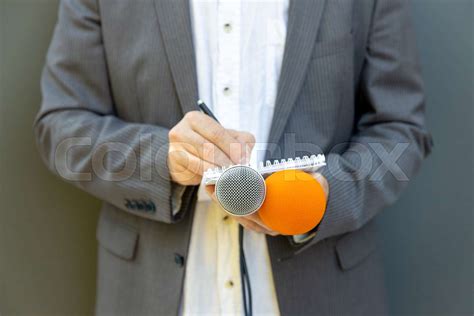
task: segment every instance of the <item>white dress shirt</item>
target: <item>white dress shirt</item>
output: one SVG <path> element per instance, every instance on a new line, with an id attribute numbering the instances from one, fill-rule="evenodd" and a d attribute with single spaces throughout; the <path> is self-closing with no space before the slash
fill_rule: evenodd
<path id="1" fill-rule="evenodd" d="M 251 156 L 251 162 L 255 163 L 264 159 L 266 144 L 272 120 L 278 83 L 285 44 L 289 0 L 190 0 L 196 58 L 199 95 L 209 106 L 224 127 L 250 132 L 256 137 L 257 144 Z M 242 289 L 239 262 L 238 224 L 217 205 L 206 197 L 201 187 L 195 214 L 186 267 L 182 312 L 186 315 L 206 314 L 235 315 L 243 314 Z M 278 315 L 279 311 L 265 236 L 251 231 L 244 231 L 244 246 L 252 289 L 253 311 L 255 315 Z"/>

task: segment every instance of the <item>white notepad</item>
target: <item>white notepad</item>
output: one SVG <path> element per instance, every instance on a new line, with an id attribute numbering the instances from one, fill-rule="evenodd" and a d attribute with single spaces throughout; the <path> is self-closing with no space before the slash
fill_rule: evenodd
<path id="1" fill-rule="evenodd" d="M 265 177 L 271 174 L 279 171 L 292 169 L 297 170 L 301 170 L 307 172 L 315 172 L 320 168 L 326 165 L 325 155 L 320 154 L 319 155 L 305 156 L 301 158 L 299 157 L 292 159 L 293 158 L 278 160 L 276 160 L 272 163 L 271 161 L 261 162 L 256 166 L 250 166 L 257 170 L 263 177 Z M 211 185 L 215 184 L 221 175 L 224 171 L 233 166 L 228 166 L 220 168 L 210 169 L 204 172 L 203 179 L 203 183 L 206 185 Z"/>

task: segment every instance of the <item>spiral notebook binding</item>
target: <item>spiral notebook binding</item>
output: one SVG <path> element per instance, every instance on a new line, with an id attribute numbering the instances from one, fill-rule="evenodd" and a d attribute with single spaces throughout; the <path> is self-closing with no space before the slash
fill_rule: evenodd
<path id="1" fill-rule="evenodd" d="M 269 160 L 262 162 L 258 163 L 255 168 L 258 172 L 264 176 L 268 175 L 272 173 L 284 170 L 291 169 L 296 169 L 308 172 L 314 172 L 320 168 L 326 165 L 325 157 L 322 153 L 318 155 L 306 156 L 300 157 L 277 160 L 274 160 L 273 163 Z M 206 170 L 204 173 L 203 181 L 205 185 L 215 184 L 222 173 L 226 170 L 233 166 L 229 166 Z"/>

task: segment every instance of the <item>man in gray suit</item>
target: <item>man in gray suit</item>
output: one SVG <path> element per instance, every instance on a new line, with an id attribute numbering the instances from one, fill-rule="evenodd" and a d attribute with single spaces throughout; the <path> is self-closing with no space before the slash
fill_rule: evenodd
<path id="1" fill-rule="evenodd" d="M 258 10 L 246 1 L 235 1 L 227 12 L 225 1 L 206 1 L 210 6 L 206 12 L 193 0 L 62 0 L 57 24 L 42 78 L 43 102 L 35 123 L 37 142 L 43 158 L 53 172 L 104 201 L 97 230 L 99 245 L 98 281 L 96 310 L 98 314 L 163 315 L 194 312 L 183 293 L 192 293 L 193 283 L 207 281 L 199 273 L 200 256 L 192 251 L 199 248 L 197 236 L 206 236 L 204 227 L 195 227 L 198 184 L 206 167 L 240 162 L 247 155 L 230 149 L 233 142 L 252 147 L 255 135 L 218 125 L 196 110 L 196 100 L 208 91 L 209 98 L 218 93 L 228 65 L 231 74 L 247 73 L 246 65 L 228 57 L 251 61 L 260 57 L 238 45 L 239 33 L 258 37 L 260 27 L 245 31 L 245 27 L 259 22 L 247 16 L 268 12 L 269 21 L 276 22 L 267 31 L 276 33 L 265 47 L 263 64 L 270 60 L 277 67 L 264 68 L 262 80 L 249 77 L 250 83 L 265 82 L 275 86 L 275 92 L 266 89 L 262 95 L 275 97 L 265 104 L 271 111 L 267 133 L 266 159 L 290 158 L 297 155 L 325 153 L 329 164 L 316 179 L 329 187 L 328 205 L 322 223 L 304 240 L 275 234 L 258 221 L 258 217 L 236 219 L 250 232 L 260 232 L 269 260 L 270 278 L 249 277 L 270 302 L 254 301 L 254 305 L 268 304 L 268 313 L 337 315 L 348 314 L 376 315 L 386 313 L 383 274 L 377 252 L 372 218 L 386 206 L 394 202 L 431 149 L 431 138 L 425 127 L 423 86 L 416 54 L 407 0 L 316 0 L 268 1 L 266 10 Z M 241 114 L 242 107 L 249 111 L 253 108 L 232 100 L 232 87 L 226 86 L 212 105 L 223 113 Z M 209 297 L 222 300 L 222 290 L 215 283 L 208 292 L 198 293 L 203 302 Z M 221 301 L 216 301 L 220 309 L 205 308 L 198 311 L 212 313 L 241 312 L 242 308 L 231 309 Z M 243 49 L 214 61 L 211 54 L 233 48 Z M 216 34 L 199 29 L 208 21 L 217 21 Z M 238 39 L 224 44 L 225 33 Z M 243 91 L 256 89 L 240 80 Z M 219 49 L 203 46 L 217 41 Z M 212 155 L 203 146 L 211 144 Z"/>

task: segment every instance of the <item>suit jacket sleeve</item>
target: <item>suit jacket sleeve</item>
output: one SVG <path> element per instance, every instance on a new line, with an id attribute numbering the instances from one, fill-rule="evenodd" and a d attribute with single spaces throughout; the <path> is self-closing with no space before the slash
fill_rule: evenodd
<path id="1" fill-rule="evenodd" d="M 342 234 L 359 229 L 383 208 L 394 202 L 419 167 L 422 160 L 430 152 L 432 144 L 431 138 L 425 127 L 423 84 L 417 56 L 412 27 L 409 15 L 409 2 L 404 0 L 379 0 L 374 7 L 371 26 L 368 37 L 365 61 L 361 76 L 360 87 L 359 113 L 355 133 L 347 147 L 339 152 L 330 153 L 327 157 L 328 166 L 322 173 L 329 180 L 330 194 L 325 217 L 321 223 L 313 243 L 328 237 Z M 396 158 L 396 165 L 391 161 Z"/>
<path id="2" fill-rule="evenodd" d="M 41 108 L 35 122 L 35 129 L 38 147 L 43 159 L 52 171 L 84 190 L 105 201 L 119 208 L 147 218 L 168 223 L 178 220 L 184 212 L 172 212 L 172 189 L 167 164 L 168 142 L 168 130 L 164 127 L 126 122 L 116 116 L 110 90 L 106 63 L 101 35 L 100 18 L 95 0 L 63 0 L 60 5 L 58 21 L 43 73 L 41 82 L 43 98 Z M 114 172 L 112 177 L 107 171 Z"/>

